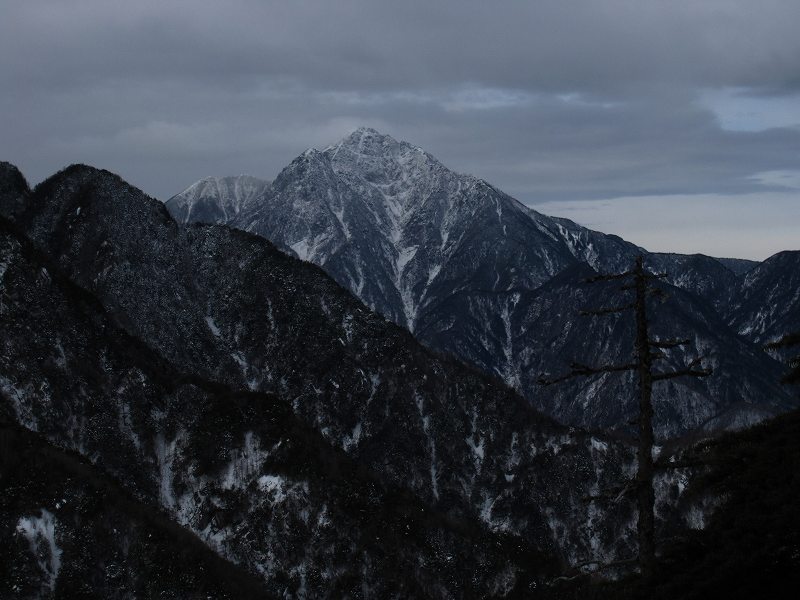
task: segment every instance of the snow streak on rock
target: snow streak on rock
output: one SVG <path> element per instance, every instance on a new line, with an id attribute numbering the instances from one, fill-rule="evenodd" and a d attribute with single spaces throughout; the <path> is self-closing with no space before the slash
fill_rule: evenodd
<path id="1" fill-rule="evenodd" d="M 62 551 L 59 547 L 56 540 L 56 521 L 54 515 L 42 507 L 39 515 L 19 518 L 15 532 L 25 537 L 29 544 L 31 553 L 35 556 L 44 577 L 45 589 L 50 593 L 55 593 L 57 580 L 61 566 L 61 559 Z"/>

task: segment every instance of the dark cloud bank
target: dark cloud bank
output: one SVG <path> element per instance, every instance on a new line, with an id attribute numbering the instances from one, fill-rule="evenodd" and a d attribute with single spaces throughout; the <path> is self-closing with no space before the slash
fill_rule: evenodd
<path id="1" fill-rule="evenodd" d="M 5 2 L 0 27 L 0 158 L 17 163 L 34 182 L 71 162 L 86 162 L 114 170 L 156 197 L 166 198 L 201 176 L 246 173 L 270 178 L 307 146 L 325 147 L 362 124 L 425 147 L 450 167 L 483 177 L 521 200 L 628 237 L 657 250 L 700 251 L 761 258 L 800 239 L 800 42 L 800 2 L 786 1 L 549 1 L 263 2 L 247 1 L 207 2 L 11 1 Z M 648 223 L 654 211 L 665 214 L 661 228 Z"/>

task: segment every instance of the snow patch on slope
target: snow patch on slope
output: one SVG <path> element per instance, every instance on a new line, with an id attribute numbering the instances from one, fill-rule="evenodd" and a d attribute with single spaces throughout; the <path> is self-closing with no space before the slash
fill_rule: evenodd
<path id="1" fill-rule="evenodd" d="M 20 534 L 28 541 L 31 552 L 36 558 L 39 567 L 47 578 L 47 587 L 50 593 L 55 592 L 57 579 L 60 571 L 62 551 L 56 543 L 56 520 L 53 514 L 42 507 L 39 516 L 22 517 L 18 521 L 16 528 L 16 533 Z"/>
<path id="2" fill-rule="evenodd" d="M 423 431 L 427 438 L 430 457 L 430 470 L 431 488 L 434 498 L 438 500 L 439 496 L 438 489 L 438 474 L 436 462 L 436 452 L 435 439 L 431 432 L 430 423 L 430 416 L 425 414 L 424 409 L 424 400 L 422 396 L 417 393 L 415 396 L 416 405 L 423 425 Z"/>

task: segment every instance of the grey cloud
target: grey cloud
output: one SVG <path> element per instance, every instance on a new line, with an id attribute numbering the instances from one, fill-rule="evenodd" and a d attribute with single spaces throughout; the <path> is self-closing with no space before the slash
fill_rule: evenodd
<path id="1" fill-rule="evenodd" d="M 790 0 L 758 2 L 721 0 L 653 2 L 639 0 L 499 2 L 467 0 L 432 2 L 417 0 L 390 3 L 344 0 L 333 2 L 260 2 L 244 0 L 221 1 L 108 3 L 100 0 L 70 3 L 52 1 L 10 3 L 4 19 L 4 44 L 17 46 L 17 51 L 7 54 L 3 64 L 24 81 L 44 83 L 51 81 L 81 84 L 118 73 L 142 79 L 214 79 L 246 85 L 263 79 L 284 78 L 339 89 L 402 89 L 471 82 L 482 86 L 560 91 L 600 90 L 612 92 L 662 81 L 777 89 L 796 85 L 800 42 L 793 29 L 800 18 L 800 5 Z M 25 59 L 18 60 L 23 47 Z"/>
<path id="2" fill-rule="evenodd" d="M 261 2 L 253 0 L 160 2 L 54 1 L 5 2 L 0 30 L 0 153 L 36 181 L 71 162 L 83 161 L 114 170 L 152 194 L 164 199 L 201 176 L 247 173 L 269 178 L 308 146 L 324 147 L 361 125 L 369 125 L 426 148 L 453 169 L 476 174 L 527 203 L 667 194 L 744 194 L 780 189 L 781 181 L 764 173 L 797 171 L 800 154 L 800 130 L 793 121 L 792 99 L 799 91 L 800 37 L 793 31 L 800 20 L 800 4 L 791 0 L 721 0 L 654 2 L 638 0 L 502 2 L 463 0 L 390 2 Z M 775 106 L 788 106 L 778 118 Z"/>

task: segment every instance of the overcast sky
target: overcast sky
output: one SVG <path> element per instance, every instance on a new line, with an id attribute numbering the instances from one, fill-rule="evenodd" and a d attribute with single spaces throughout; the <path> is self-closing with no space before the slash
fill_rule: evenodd
<path id="1" fill-rule="evenodd" d="M 692 252 L 762 259 L 780 249 L 800 247 L 800 8 L 798 0 L 524 0 L 491 2 L 463 0 L 210 1 L 2 0 L 0 39 L 0 159 L 17 164 L 33 184 L 73 161 L 110 169 L 162 200 L 204 176 L 246 173 L 270 179 L 306 148 L 327 146 L 364 124 L 423 147 L 451 168 L 479 176 L 535 208 L 623 236 L 650 249 Z"/>

